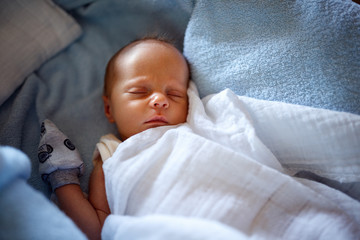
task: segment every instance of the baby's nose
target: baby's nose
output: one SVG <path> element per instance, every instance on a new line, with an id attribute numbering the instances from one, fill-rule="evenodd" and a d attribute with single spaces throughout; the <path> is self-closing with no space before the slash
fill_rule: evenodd
<path id="1" fill-rule="evenodd" d="M 152 95 L 150 103 L 151 107 L 158 108 L 167 108 L 169 107 L 169 103 L 167 99 L 163 94 L 159 93 L 156 93 Z"/>

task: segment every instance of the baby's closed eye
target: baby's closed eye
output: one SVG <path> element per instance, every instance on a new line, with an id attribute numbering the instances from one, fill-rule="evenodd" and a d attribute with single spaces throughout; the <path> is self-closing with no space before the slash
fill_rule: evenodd
<path id="1" fill-rule="evenodd" d="M 186 93 L 180 92 L 182 91 L 175 90 L 171 90 L 167 92 L 167 95 L 173 97 L 177 97 L 182 98 L 186 96 Z"/>
<path id="2" fill-rule="evenodd" d="M 134 88 L 130 88 L 127 92 L 131 94 L 147 94 L 149 92 L 147 88 L 143 87 L 132 87 Z"/>

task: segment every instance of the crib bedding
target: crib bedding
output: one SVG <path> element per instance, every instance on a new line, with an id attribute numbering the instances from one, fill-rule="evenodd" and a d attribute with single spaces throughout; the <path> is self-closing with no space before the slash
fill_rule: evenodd
<path id="1" fill-rule="evenodd" d="M 359 96 L 360 88 L 360 42 L 355 39 L 360 39 L 360 6 L 351 1 L 324 0 L 316 1 L 299 0 L 295 1 L 225 1 L 227 2 L 199 0 L 195 7 L 185 34 L 184 53 L 192 65 L 192 75 L 199 87 L 201 97 L 218 92 L 228 87 L 238 94 L 265 100 L 272 100 L 349 112 L 360 114 Z"/>
<path id="2" fill-rule="evenodd" d="M 22 85 L 12 92 L 0 106 L 0 144 L 12 146 L 23 151 L 31 160 L 31 174 L 27 181 L 31 187 L 41 191 L 46 197 L 50 195 L 48 187 L 43 183 L 38 174 L 37 150 L 41 120 L 50 118 L 76 145 L 86 164 L 86 171 L 80 182 L 83 190 L 87 191 L 88 178 L 92 168 L 91 159 L 95 144 L 103 134 L 117 131 L 107 121 L 103 113 L 101 98 L 103 77 L 106 62 L 115 51 L 130 41 L 148 34 L 164 33 L 174 38 L 179 49 L 183 49 L 192 69 L 192 77 L 199 89 L 201 97 L 230 87 L 236 94 L 266 100 L 272 100 L 359 114 L 360 64 L 359 44 L 360 14 L 359 6 L 350 1 L 329 0 L 313 1 L 228 1 L 224 3 L 217 1 L 150 1 L 80 0 L 76 1 L 56 0 L 54 7 L 62 11 L 68 22 L 79 26 L 64 46 L 49 50 L 46 55 L 25 78 L 21 79 Z M 287 109 L 283 103 L 275 102 L 270 105 L 265 101 L 256 108 L 246 109 L 249 113 L 254 115 L 254 123 L 258 136 L 285 167 L 307 174 L 315 174 L 317 179 L 345 192 L 357 200 L 360 195 L 359 180 L 329 173 L 340 161 L 317 170 L 315 164 L 305 164 L 301 161 L 306 157 L 316 158 L 321 152 L 306 152 L 289 144 L 283 139 L 277 142 L 272 141 L 272 135 L 281 128 L 266 128 L 266 119 L 275 127 L 277 119 L 271 116 L 272 108 Z M 303 157 L 286 162 L 290 149 Z M 301 114 L 282 114 L 283 119 L 301 118 Z M 53 212 L 53 206 L 44 204 L 44 208 L 35 211 Z M 251 98 L 244 98 L 245 103 L 252 104 Z M 357 157 L 352 166 L 360 166 Z M 140 218 L 138 223 L 142 226 L 146 219 Z M 32 232 L 29 226 L 22 234 Z M 26 181 L 26 177 L 21 176 L 21 181 Z M 327 141 L 322 137 L 316 139 Z M 33 227 L 35 233 L 39 228 Z"/>

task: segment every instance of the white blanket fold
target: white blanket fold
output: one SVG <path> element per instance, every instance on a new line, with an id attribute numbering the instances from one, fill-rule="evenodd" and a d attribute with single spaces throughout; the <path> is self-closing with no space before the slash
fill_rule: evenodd
<path id="1" fill-rule="evenodd" d="M 274 155 L 257 136 L 253 123 L 260 124 L 252 118 L 259 116 L 259 112 L 253 111 L 264 102 L 257 104 L 249 99 L 243 100 L 228 90 L 201 100 L 192 82 L 189 91 L 190 108 L 187 123 L 182 125 L 150 129 L 134 136 L 121 143 L 113 155 L 103 165 L 105 175 L 106 189 L 109 205 L 113 216 L 106 222 L 103 234 L 109 234 L 106 229 L 117 229 L 111 226 L 119 223 L 115 215 L 149 216 L 154 214 L 201 218 L 218 221 L 236 229 L 246 236 L 259 239 L 263 238 L 348 239 L 358 236 L 360 220 L 356 213 L 360 211 L 360 204 L 342 193 L 331 189 L 291 177 Z M 295 131 L 301 131 L 302 126 L 310 123 L 305 119 L 294 119 L 297 125 Z M 344 120 L 343 114 L 328 111 L 329 115 L 337 117 L 335 122 Z M 355 123 L 359 123 L 359 115 L 345 116 Z M 356 168 L 352 174 L 359 174 L 359 163 L 355 162 Z M 278 125 L 285 126 L 287 122 L 278 121 Z M 279 132 L 280 137 L 291 134 Z M 359 160 L 359 151 L 353 150 Z M 333 198 L 323 197 L 335 193 Z M 284 104 L 280 110 L 285 114 Z M 356 136 L 353 140 L 360 142 Z M 280 116 L 276 111 L 272 111 L 276 115 Z M 290 109 L 295 106 L 287 105 Z M 336 173 L 340 178 L 341 172 Z M 274 136 L 275 141 L 279 136 Z M 305 165 L 306 160 L 302 159 Z"/>

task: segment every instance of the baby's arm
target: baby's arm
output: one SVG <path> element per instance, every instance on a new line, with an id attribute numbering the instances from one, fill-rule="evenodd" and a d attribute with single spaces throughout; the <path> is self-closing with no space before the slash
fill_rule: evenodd
<path id="1" fill-rule="evenodd" d="M 79 185 L 73 184 L 65 185 L 56 189 L 55 192 L 58 199 L 59 206 L 78 226 L 90 239 L 100 239 L 102 226 L 106 218 L 110 213 L 106 197 L 104 176 L 102 168 L 102 160 L 97 159 L 90 179 L 89 188 L 89 199 L 85 198 L 81 190 Z"/>
<path id="2" fill-rule="evenodd" d="M 99 156 L 95 159 L 94 163 L 95 165 L 90 179 L 89 186 L 89 201 L 92 205 L 97 213 L 101 226 L 102 227 L 106 218 L 110 213 L 110 211 L 106 196 L 105 183 L 104 173 L 102 167 L 102 161 L 99 154 Z"/>
<path id="3" fill-rule="evenodd" d="M 102 161 L 97 159 L 93 172 L 90 179 L 90 185 L 89 200 L 84 196 L 80 187 L 79 176 L 82 172 L 83 168 L 83 163 L 77 150 L 68 138 L 49 120 L 45 120 L 41 128 L 41 135 L 38 154 L 39 160 L 39 171 L 43 179 L 49 182 L 58 199 L 59 206 L 79 227 L 90 239 L 100 239 L 102 226 L 108 214 L 110 213 L 106 198 L 104 176 L 102 169 Z"/>
<path id="4" fill-rule="evenodd" d="M 101 226 L 100 221 L 94 208 L 86 198 L 84 197 L 79 185 L 69 184 L 70 185 L 65 185 L 56 189 L 55 191 L 58 201 L 59 206 L 75 223 L 87 236 L 90 239 L 100 239 L 101 233 Z"/>

